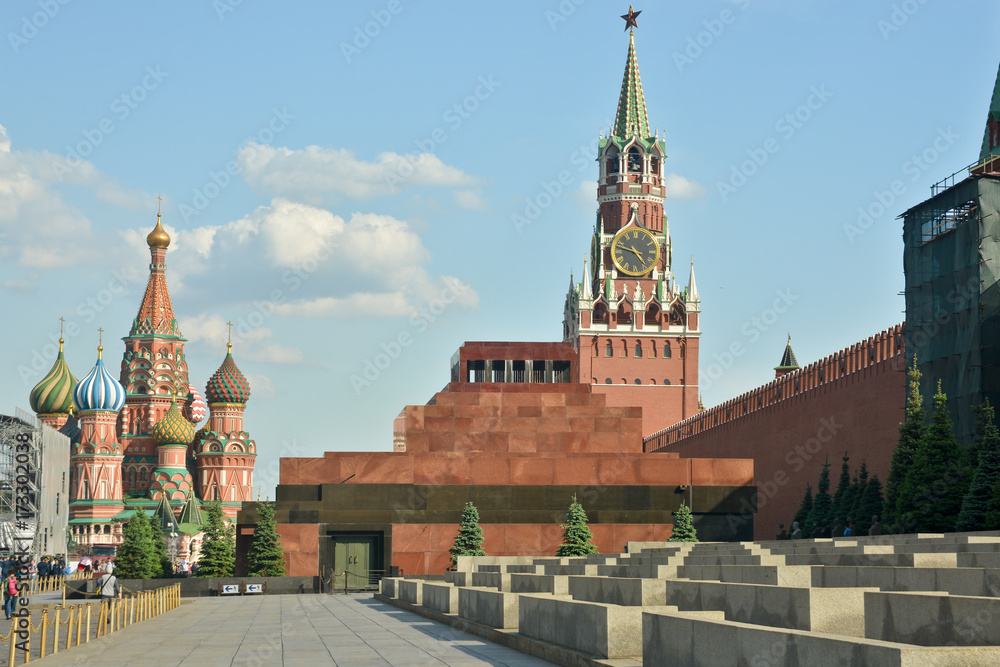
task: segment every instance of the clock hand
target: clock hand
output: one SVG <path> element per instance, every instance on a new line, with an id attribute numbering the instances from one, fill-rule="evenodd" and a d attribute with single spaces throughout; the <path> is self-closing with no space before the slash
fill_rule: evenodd
<path id="1" fill-rule="evenodd" d="M 639 252 L 634 249 L 634 247 L 629 246 L 628 249 L 636 255 L 636 256 L 640 261 L 640 262 L 644 261 L 642 256 Z"/>

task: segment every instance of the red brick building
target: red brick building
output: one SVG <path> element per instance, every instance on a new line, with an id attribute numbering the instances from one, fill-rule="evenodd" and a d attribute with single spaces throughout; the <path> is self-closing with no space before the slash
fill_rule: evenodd
<path id="1" fill-rule="evenodd" d="M 864 459 L 870 474 L 877 474 L 884 484 L 904 413 L 906 386 L 903 325 L 898 325 L 798 370 L 789 342 L 773 381 L 645 438 L 644 451 L 659 454 L 714 457 L 744 457 L 753 459 L 757 489 L 756 516 L 752 502 L 743 507 L 736 523 L 753 520 L 755 539 L 772 539 L 780 521 L 788 526 L 802 499 L 807 483 L 816 484 L 822 463 L 829 457 L 834 485 L 842 456 L 847 452 L 853 469 Z"/>

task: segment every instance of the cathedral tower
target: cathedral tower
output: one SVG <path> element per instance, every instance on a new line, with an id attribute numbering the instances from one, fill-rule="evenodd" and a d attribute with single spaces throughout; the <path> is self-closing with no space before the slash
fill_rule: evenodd
<path id="1" fill-rule="evenodd" d="M 61 335 L 59 342 L 59 348 L 56 361 L 46 376 L 32 389 L 29 398 L 31 408 L 37 415 L 40 421 L 57 430 L 61 429 L 67 422 L 73 409 L 72 393 L 77 384 L 77 380 L 67 365 L 64 355 L 64 340 Z"/>
<path id="2" fill-rule="evenodd" d="M 246 405 L 250 395 L 250 385 L 232 358 L 232 342 L 228 342 L 224 362 L 208 382 L 205 395 L 210 412 L 208 426 L 199 433 L 194 448 L 198 474 L 197 485 L 200 497 L 206 501 L 221 501 L 227 516 L 234 519 L 242 501 L 252 501 L 253 471 L 256 454 L 256 443 L 244 429 L 243 418 Z"/>
<path id="3" fill-rule="evenodd" d="M 117 420 L 125 400 L 125 390 L 106 368 L 102 358 L 103 347 L 99 345 L 97 362 L 91 372 L 76 385 L 73 395 L 79 430 L 79 441 L 73 444 L 71 455 L 71 519 L 94 519 L 100 535 L 109 519 L 122 509 L 123 492 L 121 478 L 123 448 L 117 437 Z"/>
<path id="4" fill-rule="evenodd" d="M 598 146 L 599 177 L 597 199 L 598 208 L 589 262 L 581 283 L 571 284 L 564 311 L 564 340 L 573 342 L 580 354 L 580 381 L 592 384 L 594 391 L 606 394 L 609 406 L 643 406 L 643 433 L 650 434 L 684 419 L 698 411 L 698 351 L 700 303 L 692 260 L 686 289 L 681 289 L 672 272 L 672 245 L 664 205 L 666 197 L 663 138 L 650 130 L 637 59 L 634 34 L 638 13 L 630 8 L 625 18 L 630 35 L 627 57 L 614 125 L 606 138 L 602 134 Z"/>
<path id="5" fill-rule="evenodd" d="M 177 392 L 186 397 L 189 383 L 187 366 L 183 348 L 186 341 L 179 330 L 173 310 L 165 274 L 165 256 L 171 240 L 161 224 L 161 216 L 158 211 L 156 228 L 146 238 L 151 256 L 149 280 L 138 312 L 128 336 L 124 338 L 125 348 L 121 368 L 121 384 L 126 388 L 126 398 L 121 417 L 121 441 L 124 446 L 123 481 L 126 491 L 145 491 L 150 488 L 151 474 L 158 464 L 156 447 L 151 434 L 154 425 L 166 415 Z"/>

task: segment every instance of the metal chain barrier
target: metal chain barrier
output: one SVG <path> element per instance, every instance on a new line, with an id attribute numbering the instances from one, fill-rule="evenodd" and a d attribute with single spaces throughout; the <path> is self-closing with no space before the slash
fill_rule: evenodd
<path id="1" fill-rule="evenodd" d="M 149 591 L 137 592 L 122 587 L 123 597 L 119 599 L 103 599 L 99 602 L 88 602 L 66 605 L 64 588 L 63 604 L 51 610 L 47 608 L 29 613 L 13 617 L 9 632 L 5 635 L 0 631 L 0 645 L 8 643 L 8 667 L 29 662 L 33 659 L 39 659 L 99 638 L 138 622 L 145 621 L 177 608 L 181 602 L 181 586 L 179 583 Z M 46 581 L 44 585 L 40 582 L 35 592 L 51 592 L 57 590 L 54 584 Z M 56 577 L 59 581 L 59 585 L 65 584 L 65 577 Z M 67 629 L 60 647 L 63 627 Z M 37 625 L 32 622 L 32 615 L 39 619 Z M 96 619 L 96 628 L 92 628 L 92 619 Z"/>

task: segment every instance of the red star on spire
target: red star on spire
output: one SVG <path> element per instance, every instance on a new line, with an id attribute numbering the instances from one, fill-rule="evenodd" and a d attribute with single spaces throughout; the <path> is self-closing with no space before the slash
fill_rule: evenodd
<path id="1" fill-rule="evenodd" d="M 628 14 L 620 16 L 626 21 L 625 31 L 631 28 L 637 28 L 637 18 L 641 11 L 634 11 L 631 4 L 630 5 Z"/>

